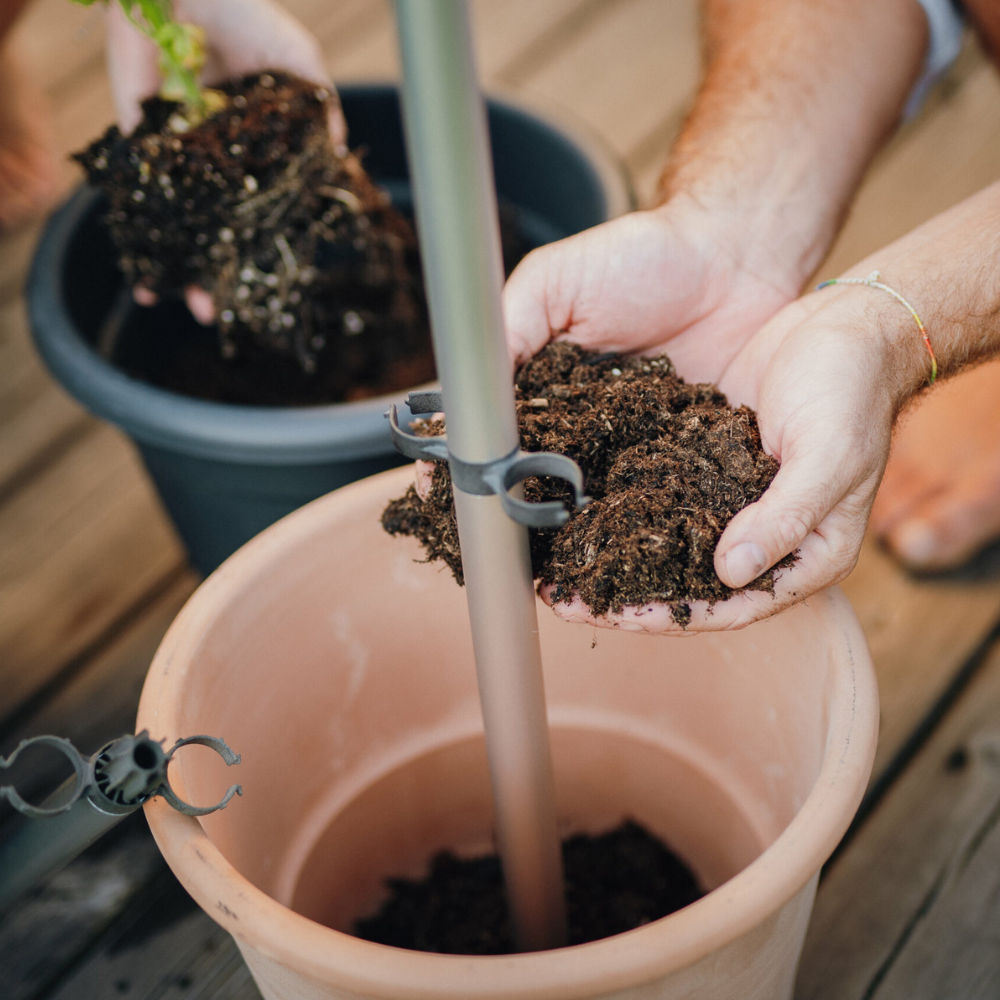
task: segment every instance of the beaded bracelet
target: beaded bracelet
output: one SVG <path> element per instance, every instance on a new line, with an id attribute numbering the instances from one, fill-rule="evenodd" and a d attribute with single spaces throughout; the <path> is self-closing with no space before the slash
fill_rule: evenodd
<path id="1" fill-rule="evenodd" d="M 821 290 L 829 286 L 850 284 L 861 285 L 879 289 L 889 294 L 906 307 L 916 323 L 931 359 L 931 370 L 927 384 L 933 385 L 937 376 L 937 364 L 935 355 L 924 324 L 913 306 L 898 292 L 880 280 L 880 272 L 875 270 L 865 278 L 831 279 L 823 282 L 817 286 L 816 291 Z"/>

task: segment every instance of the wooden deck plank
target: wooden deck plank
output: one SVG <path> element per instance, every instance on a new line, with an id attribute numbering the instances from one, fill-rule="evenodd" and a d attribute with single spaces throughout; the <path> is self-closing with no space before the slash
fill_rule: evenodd
<path id="1" fill-rule="evenodd" d="M 208 1000 L 256 1000 L 260 997 L 230 936 L 203 914 L 168 873 L 148 892 L 142 896 L 104 936 L 85 961 L 51 996 L 51 1000 L 111 1000 L 124 994 L 132 1000 Z"/>
<path id="2" fill-rule="evenodd" d="M 113 830 L 78 859 L 0 917 L 0 995 L 6 1000 L 30 1000 L 44 994 L 94 943 L 119 916 L 124 908 L 139 896 L 153 878 L 164 875 L 165 866 L 141 815 L 134 815 Z M 104 982 L 102 996 L 115 996 L 115 981 Z M 98 994 L 78 993 L 77 1000 L 96 1000 Z"/>
<path id="3" fill-rule="evenodd" d="M 488 86 L 516 90 L 525 78 L 551 60 L 556 52 L 581 30 L 606 14 L 617 0 L 547 0 L 543 3 L 530 0 L 473 0 L 471 16 L 478 70 Z"/>
<path id="4" fill-rule="evenodd" d="M 3 445 L 0 449 L 0 499 L 8 493 L 8 485 L 28 468 L 38 455 L 69 431 L 81 427 L 87 420 L 83 410 L 54 383 L 45 371 L 30 343 L 23 303 L 17 298 L 0 307 L 0 423 Z"/>
<path id="5" fill-rule="evenodd" d="M 486 88 L 499 87 L 516 93 L 527 65 L 537 65 L 538 58 L 522 64 L 521 57 L 536 46 L 542 49 L 558 47 L 561 32 L 574 30 L 577 20 L 591 21 L 600 19 L 616 0 L 553 0 L 544 4 L 532 0 L 475 0 L 471 16 L 474 43 L 478 69 Z M 368 32 L 345 51 L 335 51 L 325 44 L 328 68 L 334 78 L 343 80 L 399 79 L 400 71 L 395 24 L 390 5 L 384 0 L 371 0 L 366 25 Z M 322 40 L 329 36 L 323 28 L 319 33 Z"/>
<path id="6" fill-rule="evenodd" d="M 1000 79 L 992 66 L 982 64 L 960 88 L 940 103 L 922 126 L 902 138 L 887 157 L 877 165 L 860 191 L 845 228 L 819 273 L 824 277 L 835 275 L 923 222 L 1000 178 L 1000 124 L 994 111 L 1000 104 Z"/>
<path id="7" fill-rule="evenodd" d="M 1000 654 L 998 647 L 931 739 L 857 834 L 821 885 L 800 974 L 796 1000 L 965 1000 L 995 998 L 1000 988 L 1000 850 L 997 831 L 1000 801 Z"/>
<path id="8" fill-rule="evenodd" d="M 6 303 L 12 298 L 20 295 L 29 268 L 30 262 L 42 230 L 43 221 L 39 220 L 0 237 L 0 303 Z"/>
<path id="9" fill-rule="evenodd" d="M 133 731 L 139 696 L 149 664 L 163 635 L 178 612 L 198 584 L 200 578 L 191 570 L 184 570 L 171 579 L 134 620 L 123 625 L 122 630 L 84 661 L 74 676 L 32 713 L 15 726 L 7 726 L 0 730 L 0 755 L 8 755 L 21 740 L 44 733 L 50 733 L 68 738 L 84 755 L 92 754 L 111 739 Z M 43 787 L 49 776 L 43 769 L 32 775 L 34 786 Z M 156 739 L 164 734 L 150 734 Z"/>
<path id="10" fill-rule="evenodd" d="M 0 995 L 7 1000 L 28 1000 L 55 982 L 165 867 L 142 819 L 137 817 L 127 830 L 110 835 L 65 870 L 53 876 L 0 919 Z M 197 576 L 190 571 L 178 577 L 138 620 L 80 669 L 80 673 L 55 696 L 19 726 L 0 733 L 0 754 L 8 754 L 21 739 L 46 732 L 66 737 L 85 754 L 93 753 L 109 740 L 134 729 L 136 706 L 149 662 L 164 632 L 197 583 Z M 38 789 L 49 787 L 54 776 L 54 758 L 47 758 L 32 769 L 30 780 L 17 782 L 18 791 L 32 799 Z"/>
<path id="11" fill-rule="evenodd" d="M 700 63 L 697 42 L 697 0 L 676 0 L 670 4 L 655 0 L 629 0 L 613 4 L 605 14 L 529 79 L 522 81 L 521 89 L 528 96 L 566 107 L 603 137 L 623 157 L 670 113 L 685 105 L 698 80 Z"/>
<path id="12" fill-rule="evenodd" d="M 0 508 L 0 717 L 11 711 L 95 641 L 134 605 L 185 562 L 182 551 L 132 450 L 118 432 L 101 424 L 54 466 L 41 473 Z"/>
<path id="13" fill-rule="evenodd" d="M 982 567 L 982 575 L 972 572 L 921 578 L 912 577 L 868 538 L 857 567 L 843 585 L 865 631 L 878 678 L 881 703 L 881 727 L 873 780 L 878 780 L 917 726 L 948 688 L 954 677 L 1000 619 L 1000 578 L 992 567 Z"/>
<path id="14" fill-rule="evenodd" d="M 80 74 L 102 62 L 104 50 L 104 16 L 99 5 L 87 7 L 58 0 L 35 0 L 24 9 L 12 31 L 10 40 L 36 83 L 45 90 L 52 101 L 59 101 L 67 87 L 73 87 Z"/>

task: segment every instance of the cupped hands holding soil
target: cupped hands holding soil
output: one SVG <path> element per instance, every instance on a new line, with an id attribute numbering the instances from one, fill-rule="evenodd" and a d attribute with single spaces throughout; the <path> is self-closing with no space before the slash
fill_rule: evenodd
<path id="1" fill-rule="evenodd" d="M 693 606 L 710 615 L 713 606 L 747 590 L 773 595 L 776 574 L 794 562 L 792 554 L 738 591 L 724 585 L 714 570 L 714 550 L 727 524 L 743 508 L 759 499 L 775 476 L 779 463 L 763 450 L 755 413 L 744 405 L 733 409 L 713 384 L 689 385 L 677 376 L 668 358 L 591 353 L 563 341 L 549 345 L 516 372 L 515 395 L 522 449 L 565 453 L 580 465 L 591 503 L 573 514 L 561 529 L 530 531 L 532 566 L 543 596 L 562 617 L 651 631 L 677 630 L 691 623 Z M 425 489 L 411 488 L 384 511 L 383 525 L 390 533 L 414 535 L 424 546 L 429 560 L 442 560 L 462 583 L 462 567 L 447 463 L 438 462 Z M 570 504 L 571 494 L 562 481 L 531 479 L 525 482 L 525 498 L 532 501 L 559 499 Z M 443 431 L 439 421 L 424 424 L 424 434 Z"/>

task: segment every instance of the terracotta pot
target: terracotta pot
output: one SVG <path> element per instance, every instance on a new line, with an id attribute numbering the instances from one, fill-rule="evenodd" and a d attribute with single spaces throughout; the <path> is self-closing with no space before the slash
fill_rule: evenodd
<path id="1" fill-rule="evenodd" d="M 177 759 L 174 786 L 191 801 L 214 801 L 231 779 L 243 782 L 245 796 L 199 824 L 155 801 L 146 807 L 153 832 L 171 868 L 207 913 L 233 934 L 266 999 L 297 1000 L 324 998 L 631 998 L 778 1000 L 789 997 L 819 871 L 853 817 L 870 772 L 877 731 L 877 694 L 865 640 L 842 593 L 832 589 L 766 623 L 738 632 L 679 641 L 570 625 L 539 608 L 560 815 L 567 831 L 600 831 L 630 816 L 658 834 L 690 864 L 710 892 L 694 905 L 637 930 L 586 945 L 517 956 L 470 958 L 413 952 L 364 942 L 347 934 L 353 919 L 375 909 L 389 874 L 415 875 L 437 849 L 479 852 L 491 846 L 491 807 L 464 594 L 440 567 L 423 564 L 415 541 L 385 536 L 378 521 L 385 502 L 402 492 L 412 472 L 400 468 L 344 488 L 288 516 L 234 555 L 199 589 L 173 625 L 152 663 L 137 722 L 158 737 L 204 732 L 222 736 L 244 755 L 237 777 L 209 754 Z"/>

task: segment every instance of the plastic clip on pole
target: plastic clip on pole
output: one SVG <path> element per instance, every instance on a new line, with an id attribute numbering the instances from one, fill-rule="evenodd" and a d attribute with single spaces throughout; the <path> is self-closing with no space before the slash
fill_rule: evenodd
<path id="1" fill-rule="evenodd" d="M 519 446 L 509 359 L 504 339 L 500 300 L 503 277 L 495 191 L 489 154 L 485 109 L 473 67 L 467 10 L 462 0 L 396 0 L 403 71 L 404 123 L 428 293 L 433 341 L 448 422 L 447 444 L 437 443 L 452 470 L 456 511 L 496 814 L 498 843 L 515 934 L 522 950 L 541 950 L 566 943 L 562 873 L 533 582 L 526 529 L 507 515 L 502 500 L 518 476 L 502 473 L 489 492 L 468 492 L 465 472 L 485 472 L 516 455 Z"/>
<path id="2" fill-rule="evenodd" d="M 85 758 L 68 740 L 48 734 L 23 741 L 7 759 L 0 757 L 0 778 L 26 748 L 45 746 L 64 754 L 75 774 L 38 806 L 27 803 L 12 785 L 0 782 L 0 800 L 5 800 L 27 820 L 0 844 L 0 911 L 22 893 L 75 858 L 78 854 L 151 798 L 159 794 L 176 810 L 195 817 L 223 809 L 234 796 L 243 794 L 240 785 L 232 785 L 218 804 L 198 808 L 181 801 L 170 787 L 167 770 L 175 752 L 184 746 L 196 744 L 214 748 L 228 765 L 239 764 L 240 758 L 223 740 L 209 736 L 195 736 L 178 740 L 168 752 L 145 731 L 136 736 L 126 735 L 110 742 L 90 758 Z"/>

